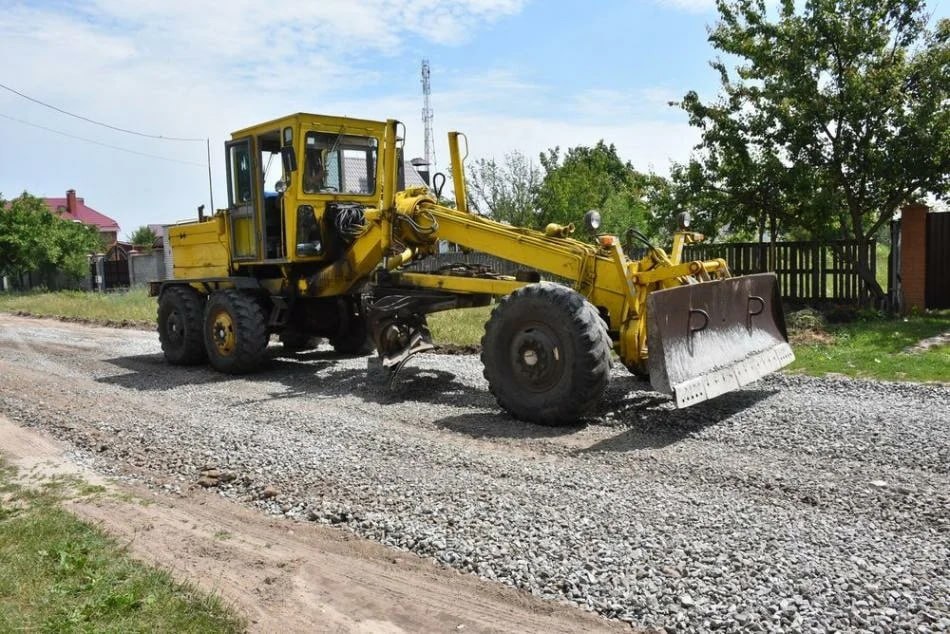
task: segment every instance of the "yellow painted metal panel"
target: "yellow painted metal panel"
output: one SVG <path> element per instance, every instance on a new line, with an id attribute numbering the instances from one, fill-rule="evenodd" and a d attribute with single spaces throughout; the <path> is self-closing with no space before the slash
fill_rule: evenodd
<path id="1" fill-rule="evenodd" d="M 167 235 L 173 254 L 173 271 L 175 279 L 191 279 L 205 277 L 220 277 L 229 275 L 229 253 L 226 244 L 223 216 L 216 216 L 211 219 L 201 222 L 179 224 L 168 228 Z"/>
<path id="2" fill-rule="evenodd" d="M 325 297 L 339 295 L 345 293 L 367 278 L 382 260 L 380 227 L 376 224 L 370 224 L 366 233 L 352 244 L 343 256 L 314 275 L 308 282 L 307 293 L 312 296 Z"/>
<path id="3" fill-rule="evenodd" d="M 433 274 L 400 272 L 394 274 L 395 281 L 401 285 L 441 290 L 450 292 L 480 294 L 489 294 L 497 296 L 504 296 L 526 285 L 526 283 L 513 280 L 486 279 Z"/>

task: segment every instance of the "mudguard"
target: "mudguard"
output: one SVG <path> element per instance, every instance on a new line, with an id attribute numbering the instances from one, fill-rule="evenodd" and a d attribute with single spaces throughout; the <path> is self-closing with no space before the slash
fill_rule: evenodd
<path id="1" fill-rule="evenodd" d="M 789 345 L 775 273 L 765 273 L 692 284 L 653 292 L 647 297 L 648 365 L 652 386 L 658 391 L 672 395 L 678 408 L 687 407 L 738 388 L 794 362 L 794 353 Z"/>

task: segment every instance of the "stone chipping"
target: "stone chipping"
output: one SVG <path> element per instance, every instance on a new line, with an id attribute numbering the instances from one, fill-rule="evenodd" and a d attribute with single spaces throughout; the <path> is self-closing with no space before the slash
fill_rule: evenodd
<path id="1" fill-rule="evenodd" d="M 283 358 L 275 345 L 267 368 L 249 377 L 222 376 L 205 367 L 182 368 L 165 365 L 154 334 L 37 322 L 33 327 L 0 328 L 0 413 L 22 424 L 41 428 L 73 444 L 77 457 L 103 471 L 171 492 L 200 487 L 273 515 L 331 525 L 551 600 L 567 601 L 611 619 L 673 631 L 950 631 L 950 387 L 780 374 L 682 411 L 616 364 L 604 403 L 584 424 L 559 429 L 523 424 L 500 412 L 487 390 L 476 355 L 420 355 L 398 376 L 393 389 L 366 377 L 366 358 L 336 359 L 328 349 Z"/>

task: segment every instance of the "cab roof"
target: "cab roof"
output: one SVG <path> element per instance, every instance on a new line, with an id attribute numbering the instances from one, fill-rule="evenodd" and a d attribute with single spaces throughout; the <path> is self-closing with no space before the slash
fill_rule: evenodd
<path id="1" fill-rule="evenodd" d="M 387 124 L 393 120 L 378 121 L 340 116 L 298 112 L 241 129 L 233 132 L 230 138 L 235 139 L 248 136 L 252 136 L 288 126 L 294 127 L 298 125 L 315 129 L 339 130 L 342 128 L 349 131 L 357 132 L 361 131 L 373 134 L 382 134 Z"/>

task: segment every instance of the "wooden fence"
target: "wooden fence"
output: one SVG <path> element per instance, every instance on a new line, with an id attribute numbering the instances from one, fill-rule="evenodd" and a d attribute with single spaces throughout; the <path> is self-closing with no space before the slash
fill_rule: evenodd
<path id="1" fill-rule="evenodd" d="M 856 272 L 852 262 L 857 262 L 858 246 L 855 241 L 836 241 L 823 244 L 808 242 L 779 242 L 775 244 L 774 258 L 769 257 L 770 245 L 766 243 L 729 243 L 688 245 L 684 257 L 691 260 L 722 258 L 727 261 L 733 274 L 740 275 L 763 272 L 772 270 L 777 274 L 781 295 L 787 301 L 809 303 L 835 302 L 852 303 L 864 302 L 870 299 L 870 295 Z M 411 266 L 418 270 L 434 270 L 440 267 L 456 263 L 485 266 L 500 274 L 511 275 L 527 267 L 486 254 L 485 253 L 443 253 Z M 868 259 L 872 274 L 876 274 L 876 242 L 872 240 L 868 247 Z M 642 252 L 635 251 L 628 254 L 634 258 L 642 257 Z M 552 276 L 542 274 L 543 279 L 555 280 Z"/>
<path id="2" fill-rule="evenodd" d="M 766 243 L 733 243 L 689 245 L 683 258 L 694 259 L 709 259 L 721 257 L 727 261 L 733 274 L 740 275 L 770 271 L 774 271 L 777 275 L 781 295 L 785 300 L 817 303 L 828 301 L 852 303 L 869 301 L 872 297 L 857 273 L 855 264 L 858 260 L 859 247 L 856 241 L 842 240 L 821 244 L 810 242 L 778 242 L 770 259 L 770 245 Z M 867 258 L 872 276 L 876 276 L 877 260 L 876 255 L 877 249 L 876 240 L 871 240 L 867 247 Z"/>

